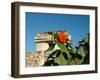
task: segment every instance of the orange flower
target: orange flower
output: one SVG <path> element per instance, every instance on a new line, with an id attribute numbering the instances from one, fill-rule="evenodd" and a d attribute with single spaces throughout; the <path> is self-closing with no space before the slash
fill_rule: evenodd
<path id="1" fill-rule="evenodd" d="M 58 32 L 58 34 L 57 38 L 60 43 L 66 43 L 67 35 L 66 33 Z"/>

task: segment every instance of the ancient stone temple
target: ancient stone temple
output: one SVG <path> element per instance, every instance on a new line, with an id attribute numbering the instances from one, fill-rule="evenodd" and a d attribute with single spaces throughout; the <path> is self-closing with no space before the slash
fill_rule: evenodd
<path id="1" fill-rule="evenodd" d="M 52 34 L 54 33 L 50 32 L 40 32 L 42 33 L 37 33 L 36 37 L 35 38 L 36 47 L 36 51 L 44 51 L 48 49 L 49 47 L 48 43 L 49 44 L 53 42 L 53 38 Z"/>
<path id="2" fill-rule="evenodd" d="M 41 33 L 37 33 L 35 39 L 36 47 L 36 51 L 35 51 L 31 54 L 26 54 L 26 67 L 30 67 L 41 66 L 43 65 L 49 55 L 44 53 L 44 51 L 48 49 L 49 48 L 49 44 L 53 43 L 53 38 L 52 34 L 54 33 L 50 32 L 39 32 Z"/>

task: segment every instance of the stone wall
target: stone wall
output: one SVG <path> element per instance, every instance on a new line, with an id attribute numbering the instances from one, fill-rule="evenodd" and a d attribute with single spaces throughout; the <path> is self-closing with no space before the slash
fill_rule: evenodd
<path id="1" fill-rule="evenodd" d="M 47 59 L 48 55 L 45 54 L 40 51 L 36 51 L 38 52 L 34 52 L 30 54 L 26 54 L 26 67 L 37 67 L 42 66 Z"/>

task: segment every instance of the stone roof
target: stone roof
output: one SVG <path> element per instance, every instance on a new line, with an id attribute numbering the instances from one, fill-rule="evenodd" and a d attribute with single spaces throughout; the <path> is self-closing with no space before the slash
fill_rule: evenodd
<path id="1" fill-rule="evenodd" d="M 40 32 L 36 34 L 35 40 L 36 44 L 38 42 L 47 42 L 47 43 L 51 41 L 52 43 L 53 39 L 53 35 L 52 37 L 53 32 Z"/>

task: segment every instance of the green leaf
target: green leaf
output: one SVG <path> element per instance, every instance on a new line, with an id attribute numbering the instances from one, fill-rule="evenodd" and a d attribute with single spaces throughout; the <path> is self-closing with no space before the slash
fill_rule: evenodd
<path id="1" fill-rule="evenodd" d="M 58 56 L 62 53 L 61 52 L 60 50 L 57 50 L 53 52 L 49 55 L 48 59 L 51 58 L 60 57 Z"/>
<path id="2" fill-rule="evenodd" d="M 59 66 L 59 64 L 57 63 L 53 63 L 53 66 Z"/>
<path id="3" fill-rule="evenodd" d="M 54 60 L 52 59 L 47 61 L 46 61 L 43 66 L 51 66 L 54 62 Z"/>
<path id="4" fill-rule="evenodd" d="M 63 56 L 65 59 L 66 60 L 68 60 L 68 55 L 64 52 L 62 52 Z"/>
<path id="5" fill-rule="evenodd" d="M 68 51 L 65 45 L 61 43 L 56 40 L 57 45 L 60 49 L 62 52 L 68 53 Z"/>
<path id="6" fill-rule="evenodd" d="M 89 64 L 89 35 L 85 37 L 81 40 L 83 41 L 80 41 L 79 46 L 77 50 L 78 54 L 77 56 L 79 61 L 79 64 Z"/>
<path id="7" fill-rule="evenodd" d="M 56 58 L 56 62 L 60 65 L 66 65 L 67 63 L 67 62 L 62 53 L 61 54 L 60 56 Z"/>
<path id="8" fill-rule="evenodd" d="M 51 44 L 53 45 L 50 45 L 48 49 L 43 53 L 45 53 L 53 49 L 55 45 L 56 44 Z"/>
<path id="9" fill-rule="evenodd" d="M 86 54 L 86 55 L 83 60 L 81 64 L 89 64 L 89 54 Z"/>
<path id="10" fill-rule="evenodd" d="M 80 54 L 83 58 L 86 54 L 83 46 L 80 46 L 79 49 L 79 56 Z"/>
<path id="11" fill-rule="evenodd" d="M 85 36 L 83 40 L 87 43 L 89 43 L 89 34 L 87 34 L 86 37 Z"/>
<path id="12" fill-rule="evenodd" d="M 54 39 L 55 41 L 57 38 L 57 32 L 55 32 L 53 33 Z"/>
<path id="13" fill-rule="evenodd" d="M 68 64 L 70 65 L 74 65 L 75 63 L 76 62 L 72 59 L 71 59 L 67 62 L 70 62 Z"/>

